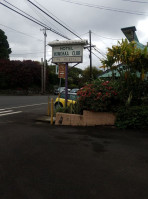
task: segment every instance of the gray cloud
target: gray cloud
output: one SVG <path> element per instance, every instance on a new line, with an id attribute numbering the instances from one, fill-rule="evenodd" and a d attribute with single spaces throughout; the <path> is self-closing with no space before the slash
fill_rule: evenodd
<path id="1" fill-rule="evenodd" d="M 81 3 L 97 5 L 126 10 L 133 12 L 133 11 L 140 12 L 145 12 L 145 16 L 143 15 L 135 15 L 118 12 L 109 11 L 101 9 L 92 8 L 84 6 L 76 5 L 59 0 L 32 0 L 32 2 L 38 5 L 36 2 L 40 3 L 46 9 L 51 13 L 64 23 L 83 38 L 88 40 L 88 31 L 92 29 L 92 38 L 93 44 L 97 45 L 101 53 L 105 53 L 107 48 L 116 43 L 118 41 L 103 38 L 103 37 L 116 38 L 125 38 L 122 32 L 121 33 L 121 28 L 131 26 L 137 26 L 137 33 L 139 40 L 145 43 L 148 41 L 147 33 L 148 29 L 144 28 L 145 25 L 148 21 L 148 4 L 136 3 L 129 2 L 121 0 L 92 0 L 91 2 L 88 0 L 70 0 Z M 43 55 L 43 41 L 38 41 L 43 39 L 43 32 L 39 29 L 43 28 L 35 24 L 4 7 L 0 5 L 0 24 L 0 29 L 4 30 L 6 35 L 7 35 L 10 46 L 13 52 L 10 59 L 27 59 L 40 60 Z M 46 24 L 72 39 L 77 39 L 77 38 L 52 20 L 46 16 L 42 14 L 29 3 L 25 0 L 6 0 L 10 3 L 18 7 L 29 14 Z M 47 38 L 47 42 L 52 41 L 57 39 L 64 40 L 64 39 L 57 35 L 47 30 L 48 37 Z M 84 63 L 79 66 L 85 68 L 89 64 L 88 52 L 84 52 Z M 93 55 L 93 65 L 100 66 L 100 60 Z M 51 58 L 51 52 L 47 52 L 47 59 Z M 101 58 L 103 57 L 99 53 L 95 52 L 95 54 Z M 16 30 L 14 31 L 1 25 L 7 26 Z M 47 47 L 47 51 L 51 51 L 51 47 Z M 20 31 L 26 35 L 21 34 L 15 31 Z M 139 24 L 143 21 L 143 25 L 139 25 Z M 4 1 L 2 0 L 0 2 L 4 3 Z"/>

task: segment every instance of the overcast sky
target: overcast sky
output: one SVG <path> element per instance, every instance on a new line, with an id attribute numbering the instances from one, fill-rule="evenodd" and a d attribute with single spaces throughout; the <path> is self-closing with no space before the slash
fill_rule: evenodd
<path id="1" fill-rule="evenodd" d="M 59 21 L 83 39 L 89 39 L 89 30 L 92 30 L 92 42 L 100 52 L 92 51 L 96 54 L 92 56 L 92 64 L 97 67 L 101 66 L 100 59 L 107 51 L 107 47 L 111 47 L 112 45 L 117 44 L 117 40 L 121 39 L 125 37 L 121 31 L 121 28 L 132 26 L 136 27 L 137 31 L 136 33 L 139 39 L 139 41 L 145 45 L 148 41 L 148 0 L 31 0 L 31 1 L 53 17 Z M 44 38 L 42 30 L 41 32 L 42 27 L 28 20 L 0 4 L 0 28 L 4 31 L 8 38 L 9 45 L 12 50 L 10 57 L 11 60 L 36 60 L 40 61 L 44 54 Z M 0 2 L 16 10 L 17 9 L 7 4 L 10 3 L 37 19 L 44 23 L 53 29 L 73 40 L 79 39 L 36 8 L 26 0 L 0 0 Z M 60 36 L 47 30 L 47 43 L 56 40 L 67 40 Z M 84 51 L 83 63 L 78 66 L 83 69 L 89 65 L 89 54 L 87 50 Z M 47 46 L 47 60 L 51 59 L 51 47 Z"/>

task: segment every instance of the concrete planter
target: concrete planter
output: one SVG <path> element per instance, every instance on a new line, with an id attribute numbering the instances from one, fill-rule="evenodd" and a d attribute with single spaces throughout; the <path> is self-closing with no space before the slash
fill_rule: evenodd
<path id="1" fill-rule="evenodd" d="M 116 117 L 114 113 L 106 112 L 97 112 L 87 111 L 83 111 L 83 115 L 74 114 L 60 113 L 56 113 L 56 118 L 55 125 L 62 125 L 79 126 L 89 126 L 106 125 L 114 125 L 115 123 Z"/>

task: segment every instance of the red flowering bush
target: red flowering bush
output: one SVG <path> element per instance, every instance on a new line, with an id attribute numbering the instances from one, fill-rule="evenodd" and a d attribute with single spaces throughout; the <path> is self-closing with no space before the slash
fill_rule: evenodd
<path id="1" fill-rule="evenodd" d="M 116 104 L 117 106 L 118 93 L 113 82 L 98 80 L 94 82 L 92 83 L 94 84 L 88 84 L 86 85 L 78 91 L 77 95 L 79 96 L 78 100 L 81 108 L 82 110 L 101 111 L 111 111 Z"/>

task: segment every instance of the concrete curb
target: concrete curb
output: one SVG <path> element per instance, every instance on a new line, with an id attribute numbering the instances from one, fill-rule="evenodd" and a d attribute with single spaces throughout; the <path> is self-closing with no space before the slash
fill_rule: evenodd
<path id="1" fill-rule="evenodd" d="M 51 121 L 51 117 L 49 116 L 43 116 L 41 117 L 36 119 L 36 121 L 45 122 L 50 123 Z M 55 124 L 55 117 L 53 117 L 53 121 Z"/>

